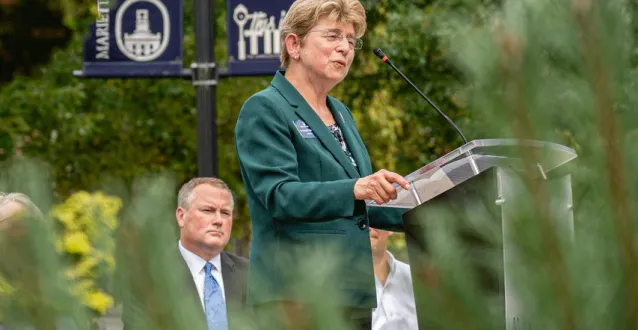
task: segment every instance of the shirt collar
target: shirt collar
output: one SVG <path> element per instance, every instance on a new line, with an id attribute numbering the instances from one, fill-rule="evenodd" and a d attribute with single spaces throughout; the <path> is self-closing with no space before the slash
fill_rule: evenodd
<path id="1" fill-rule="evenodd" d="M 180 240 L 178 244 L 180 252 L 188 267 L 193 277 L 197 275 L 202 272 L 204 268 L 206 263 L 209 262 L 213 265 L 215 270 L 219 271 L 221 274 L 221 259 L 220 254 L 218 254 L 208 261 L 203 259 L 197 255 L 185 248 Z"/>
<path id="2" fill-rule="evenodd" d="M 396 268 L 395 258 L 392 253 L 391 253 L 388 251 L 386 251 L 387 255 L 387 261 L 389 268 L 389 274 L 388 279 L 390 276 L 390 275 L 394 273 Z"/>

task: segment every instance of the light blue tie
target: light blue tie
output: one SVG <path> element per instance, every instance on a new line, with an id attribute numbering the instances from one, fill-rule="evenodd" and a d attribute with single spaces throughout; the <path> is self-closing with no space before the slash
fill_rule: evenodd
<path id="1" fill-rule="evenodd" d="M 212 274 L 212 268 L 213 266 L 209 261 L 205 266 L 204 300 L 205 309 L 207 322 L 209 330 L 228 330 L 228 324 L 226 308 L 221 288 Z"/>

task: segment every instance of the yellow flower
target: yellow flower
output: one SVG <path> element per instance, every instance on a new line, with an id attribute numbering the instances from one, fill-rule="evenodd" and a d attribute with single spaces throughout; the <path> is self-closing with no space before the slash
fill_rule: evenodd
<path id="1" fill-rule="evenodd" d="M 53 208 L 51 212 L 51 216 L 58 219 L 65 227 L 66 229 L 73 230 L 79 230 L 79 224 L 77 223 L 74 210 L 66 204 L 58 205 Z"/>
<path id="2" fill-rule="evenodd" d="M 88 214 L 84 213 L 77 216 L 76 221 L 87 231 L 94 231 L 96 226 L 94 216 L 93 214 Z"/>
<path id="3" fill-rule="evenodd" d="M 98 290 L 98 291 L 89 292 L 84 295 L 83 300 L 84 303 L 91 308 L 101 314 L 105 313 L 113 304 L 113 298 L 109 295 L 103 292 Z"/>
<path id="4" fill-rule="evenodd" d="M 70 196 L 63 204 L 55 206 L 50 215 L 63 225 L 63 230 L 56 242 L 56 248 L 60 254 L 74 255 L 72 266 L 65 270 L 65 274 L 73 283 L 71 293 L 79 299 L 87 306 L 96 312 L 102 314 L 113 304 L 113 298 L 98 287 L 96 281 L 104 276 L 109 276 L 114 270 L 116 265 L 113 255 L 115 248 L 115 240 L 112 233 L 118 226 L 118 214 L 122 206 L 122 201 L 117 197 L 109 196 L 101 192 L 89 193 L 85 191 L 78 191 Z M 105 270 L 106 274 L 98 273 Z"/>
<path id="5" fill-rule="evenodd" d="M 83 204 L 87 201 L 91 199 L 91 194 L 85 191 L 78 191 L 71 196 L 70 200 L 72 203 Z"/>
<path id="6" fill-rule="evenodd" d="M 88 238 L 86 234 L 82 232 L 72 232 L 70 233 L 65 233 L 63 237 L 64 247 L 66 252 L 73 254 L 88 254 L 92 249 Z"/>
<path id="7" fill-rule="evenodd" d="M 0 296 L 11 296 L 16 290 L 13 286 L 6 281 L 1 275 L 0 278 Z"/>
<path id="8" fill-rule="evenodd" d="M 94 257 L 89 257 L 80 261 L 75 267 L 75 271 L 77 275 L 81 277 L 85 277 L 89 275 L 92 269 L 98 264 L 100 260 L 98 258 Z"/>
<path id="9" fill-rule="evenodd" d="M 76 293 L 78 293 L 78 294 L 90 291 L 93 287 L 93 282 L 90 280 L 89 280 L 83 279 L 85 280 L 80 280 L 77 282 L 76 289 Z"/>

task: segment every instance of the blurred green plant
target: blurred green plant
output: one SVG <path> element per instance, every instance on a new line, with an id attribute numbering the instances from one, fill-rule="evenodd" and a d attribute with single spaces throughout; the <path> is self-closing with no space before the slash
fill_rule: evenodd
<path id="1" fill-rule="evenodd" d="M 147 173 L 167 170 L 177 174 L 180 183 L 197 175 L 197 149 L 195 91 L 189 82 L 175 79 L 133 80 L 127 79 L 90 80 L 74 78 L 71 72 L 82 67 L 82 41 L 88 26 L 95 17 L 96 1 L 76 0 L 55 0 L 48 2 L 49 7 L 63 12 L 65 25 L 75 31 L 68 46 L 53 52 L 50 63 L 35 70 L 32 77 L 18 76 L 0 91 L 0 161 L 24 156 L 37 157 L 52 165 L 55 184 L 55 198 L 62 200 L 79 190 L 94 190 L 107 182 L 126 187 L 138 177 Z M 446 5 L 449 1 L 419 1 L 405 2 L 382 0 L 365 0 L 369 30 L 365 37 L 364 49 L 358 52 L 348 77 L 334 92 L 353 111 L 375 169 L 384 168 L 406 174 L 456 147 L 460 142 L 456 134 L 387 67 L 372 54 L 373 47 L 381 46 L 420 88 L 454 119 L 467 118 L 460 73 L 448 60 L 449 55 L 434 27 L 438 17 L 452 11 L 462 10 L 476 21 L 484 20 L 492 8 L 492 2 L 454 1 L 455 5 Z M 267 86 L 272 77 L 224 78 L 218 87 L 217 114 L 219 165 L 219 176 L 227 182 L 236 195 L 236 213 L 233 234 L 238 244 L 233 244 L 239 254 L 247 255 L 251 232 L 250 221 L 233 141 L 235 121 L 242 104 L 250 95 Z M 225 1 L 215 0 L 216 37 L 216 58 L 224 66 L 227 51 Z M 184 62 L 187 66 L 194 58 L 194 43 L 193 0 L 185 0 L 184 5 Z M 116 189 L 105 191 L 127 200 L 126 192 Z M 459 122 L 463 126 L 470 126 L 471 122 L 466 119 Z"/>
<path id="2" fill-rule="evenodd" d="M 520 207 L 510 214 L 517 267 L 511 275 L 526 319 L 538 329 L 637 329 L 638 313 L 635 200 L 638 187 L 638 177 L 631 169 L 638 167 L 638 120 L 637 18 L 636 2 L 617 0 L 412 1 L 366 0 L 373 25 L 348 81 L 336 91 L 354 111 L 376 166 L 409 172 L 457 145 L 459 141 L 403 84 L 367 52 L 375 45 L 399 44 L 393 50 L 384 49 L 441 107 L 449 110 L 474 136 L 527 138 L 552 141 L 572 146 L 580 155 L 565 171 L 572 172 L 575 242 L 568 235 L 552 231 L 553 224 L 562 220 L 551 213 L 551 193 L 542 183 L 521 194 Z M 61 199 L 76 191 L 100 185 L 103 172 L 125 183 L 132 193 L 121 194 L 125 211 L 118 238 L 121 297 L 142 297 L 142 306 L 152 307 L 152 312 L 139 319 L 142 328 L 189 328 L 200 306 L 184 304 L 182 283 L 177 284 L 170 270 L 181 261 L 174 257 L 176 237 L 173 210 L 175 185 L 196 173 L 193 95 L 192 87 L 181 81 L 81 81 L 70 78 L 69 70 L 80 66 L 78 36 L 68 50 L 56 53 L 54 63 L 42 69 L 38 79 L 20 77 L 0 92 L 1 128 L 10 134 L 12 160 L 22 158 L 16 154 L 36 155 L 51 163 L 55 188 Z M 480 276 L 467 267 L 475 261 L 502 275 L 498 250 L 474 251 L 463 245 L 455 234 L 457 227 L 469 227 L 495 246 L 502 244 L 498 226 L 485 222 L 469 204 L 467 213 L 455 214 L 455 209 L 432 215 L 437 221 L 427 234 L 432 241 L 432 267 L 414 278 L 416 291 L 431 297 L 424 310 L 439 329 L 503 329 L 504 315 L 492 297 L 481 290 Z M 221 175 L 243 197 L 232 141 L 232 130 L 238 109 L 246 96 L 267 85 L 268 79 L 231 79 L 220 85 L 219 115 Z M 23 175 L 21 168 L 13 168 L 11 175 L 0 176 L 0 182 L 23 183 L 42 205 L 49 201 L 40 191 L 51 186 Z M 321 280 L 323 260 L 309 260 L 299 272 Z M 177 180 L 138 180 L 147 170 L 176 172 Z M 240 312 L 241 325 L 250 330 L 269 321 Z M 235 229 L 249 236 L 248 216 L 245 206 Z M 192 58 L 192 21 L 186 25 L 187 58 Z M 334 315 L 330 307 L 318 306 L 316 315 Z M 329 293 L 317 290 L 318 300 L 330 298 Z M 45 264 L 48 271 L 59 269 Z"/>
<path id="3" fill-rule="evenodd" d="M 115 242 L 114 233 L 118 224 L 117 214 L 121 207 L 121 201 L 116 197 L 107 196 L 100 192 L 92 194 L 85 192 L 79 192 L 74 194 L 62 204 L 54 206 L 50 213 L 51 217 L 60 223 L 61 232 L 56 232 L 54 244 L 59 255 L 67 261 L 68 265 L 63 272 L 68 280 L 68 293 L 94 312 L 96 316 L 102 315 L 114 304 L 114 300 L 107 287 L 115 271 Z M 7 280 L 0 272 L 0 299 L 14 300 L 23 309 L 33 308 L 42 303 L 39 298 L 40 293 L 33 293 L 33 297 L 25 294 L 28 290 L 21 281 L 11 280 Z M 9 238 L 19 238 L 26 233 L 20 233 L 26 224 L 22 223 L 11 224 L 3 236 Z M 17 256 L 22 255 L 28 247 L 21 249 L 16 245 L 17 251 L 21 251 Z M 9 257 L 3 260 L 11 262 L 13 258 Z M 0 311 L 0 322 L 4 319 Z M 14 269 L 11 274 L 17 274 Z M 25 220 L 11 220 L 16 222 Z"/>
<path id="4" fill-rule="evenodd" d="M 80 79 L 72 76 L 72 71 L 82 67 L 82 42 L 92 17 L 91 10 L 96 1 L 53 1 L 51 5 L 70 10 L 66 14 L 77 28 L 67 47 L 53 52 L 50 63 L 35 70 L 34 77 L 18 76 L 0 90 L 0 161 L 32 157 L 40 159 L 50 164 L 55 183 L 54 196 L 57 200 L 64 200 L 77 191 L 84 190 L 91 191 L 105 187 L 105 193 L 118 195 L 125 202 L 129 193 L 126 188 L 131 186 L 135 179 L 148 173 L 170 171 L 176 174 L 178 182 L 183 183 L 197 175 L 197 144 L 195 90 L 189 81 L 178 79 L 137 80 L 131 79 Z M 218 134 L 218 149 L 219 177 L 227 182 L 236 195 L 236 211 L 233 232 L 239 254 L 246 255 L 250 235 L 249 216 L 233 141 L 234 125 L 241 105 L 251 94 L 266 86 L 270 78 L 235 78 L 222 81 L 218 90 L 217 116 Z M 186 67 L 194 58 L 194 41 L 192 9 L 194 5 L 192 0 L 185 0 L 184 5 L 184 62 Z M 225 10 L 217 10 L 218 35 L 216 54 L 223 61 L 225 57 Z M 224 1 L 217 1 L 217 9 L 225 8 Z"/>
<path id="5" fill-rule="evenodd" d="M 49 167 L 42 163 L 27 159 L 4 162 L 0 170 L 0 191 L 9 192 L 20 192 L 28 196 L 44 212 L 35 214 L 25 211 L 4 221 L 0 234 L 0 276 L 5 290 L 0 296 L 0 311 L 2 325 L 7 329 L 45 329 L 58 328 L 83 330 L 92 328 L 93 320 L 78 298 L 74 297 L 70 292 L 74 285 L 65 275 L 67 261 L 56 250 L 56 234 L 55 221 L 48 216 L 51 208 L 51 180 Z"/>

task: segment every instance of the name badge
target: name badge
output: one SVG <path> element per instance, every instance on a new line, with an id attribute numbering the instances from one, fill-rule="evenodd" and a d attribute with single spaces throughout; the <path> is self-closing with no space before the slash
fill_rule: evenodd
<path id="1" fill-rule="evenodd" d="M 315 134 L 314 133 L 306 123 L 302 120 L 297 120 L 293 121 L 293 123 L 296 127 L 302 137 L 307 139 L 310 138 L 316 138 Z"/>

